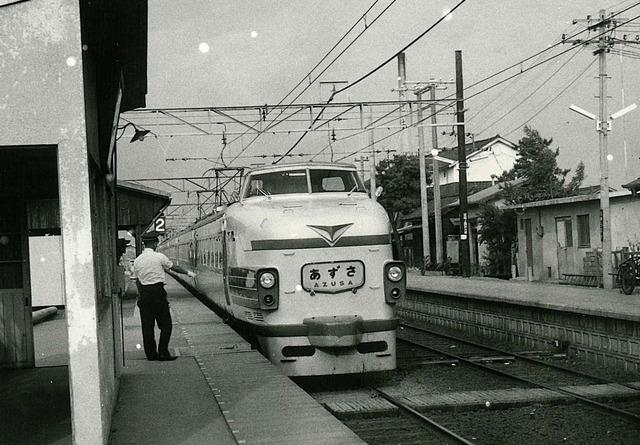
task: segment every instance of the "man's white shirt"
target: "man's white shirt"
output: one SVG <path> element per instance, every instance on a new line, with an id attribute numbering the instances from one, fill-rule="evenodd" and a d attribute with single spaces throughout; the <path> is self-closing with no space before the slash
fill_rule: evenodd
<path id="1" fill-rule="evenodd" d="M 154 284 L 165 281 L 165 271 L 172 268 L 173 264 L 168 257 L 161 253 L 149 248 L 145 248 L 141 254 L 134 260 L 133 267 L 134 272 L 141 284 L 146 285 Z"/>

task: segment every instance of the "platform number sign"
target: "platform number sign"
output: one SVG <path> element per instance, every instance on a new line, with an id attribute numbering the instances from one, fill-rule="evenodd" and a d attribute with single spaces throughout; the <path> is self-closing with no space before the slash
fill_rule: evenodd
<path id="1" fill-rule="evenodd" d="M 166 230 L 166 220 L 165 216 L 162 215 L 157 218 L 154 222 L 154 230 L 157 232 L 164 233 Z"/>

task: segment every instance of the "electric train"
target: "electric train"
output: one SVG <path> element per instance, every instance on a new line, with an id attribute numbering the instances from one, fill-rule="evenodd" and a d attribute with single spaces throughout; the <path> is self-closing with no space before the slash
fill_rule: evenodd
<path id="1" fill-rule="evenodd" d="M 206 217 L 179 233 L 163 241 L 159 247 L 173 262 L 197 274 L 187 280 L 198 292 L 225 313 L 229 319 L 247 330 L 255 337 L 263 354 L 287 375 L 297 376 L 360 373 L 395 369 L 396 363 L 396 325 L 395 306 L 406 294 L 406 270 L 403 262 L 393 260 L 389 220 L 383 207 L 370 198 L 353 165 L 332 163 L 298 163 L 254 168 L 245 173 L 238 200 L 216 213 Z"/>

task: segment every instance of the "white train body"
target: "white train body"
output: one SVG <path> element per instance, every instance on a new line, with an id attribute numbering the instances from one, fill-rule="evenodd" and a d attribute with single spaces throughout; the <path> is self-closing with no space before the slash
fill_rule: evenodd
<path id="1" fill-rule="evenodd" d="M 264 354 L 287 375 L 319 375 L 369 372 L 394 369 L 396 365 L 395 346 L 396 318 L 394 314 L 395 303 L 405 295 L 405 265 L 392 259 L 390 225 L 385 210 L 368 196 L 353 166 L 344 164 L 327 164 L 311 163 L 267 167 L 251 170 L 245 176 L 239 202 L 233 203 L 220 213 L 207 217 L 181 233 L 163 242 L 160 247 L 173 261 L 197 273 L 190 284 L 233 319 L 254 332 Z"/>

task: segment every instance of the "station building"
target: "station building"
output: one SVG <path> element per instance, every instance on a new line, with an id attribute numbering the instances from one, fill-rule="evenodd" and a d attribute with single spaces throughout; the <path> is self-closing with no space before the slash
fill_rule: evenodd
<path id="1" fill-rule="evenodd" d="M 0 368 L 23 368 L 34 367 L 32 308 L 41 304 L 40 297 L 45 303 L 65 306 L 68 342 L 72 432 L 74 443 L 105 443 L 108 439 L 112 412 L 117 396 L 122 349 L 118 298 L 122 290 L 116 248 L 118 227 L 141 230 L 168 204 L 168 196 L 126 185 L 121 189 L 128 197 L 123 211 L 117 204 L 116 137 L 120 112 L 145 106 L 147 45 L 147 0 L 113 0 L 102 2 L 83 0 L 0 0 L 0 150 Z M 56 278 L 43 284 L 43 274 Z M 52 297 L 58 292 L 62 301 Z"/>
<path id="2" fill-rule="evenodd" d="M 533 281 L 557 281 L 596 286 L 601 284 L 602 264 L 602 245 L 599 192 L 559 198 L 507 206 L 516 212 L 518 219 L 518 241 L 517 264 L 519 275 Z M 640 204 L 635 191 L 622 190 L 610 192 L 611 231 L 612 239 L 612 263 L 615 271 L 618 264 L 625 259 L 628 254 L 640 250 Z"/>

